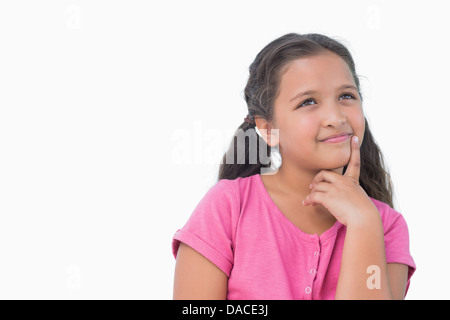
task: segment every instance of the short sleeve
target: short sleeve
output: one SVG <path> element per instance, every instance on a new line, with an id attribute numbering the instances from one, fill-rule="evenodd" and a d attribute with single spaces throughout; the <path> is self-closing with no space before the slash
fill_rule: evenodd
<path id="1" fill-rule="evenodd" d="M 237 193 L 233 188 L 235 184 L 234 180 L 221 179 L 214 186 L 210 188 L 195 208 L 187 222 L 184 226 L 175 233 L 172 242 L 172 251 L 175 258 L 181 241 L 191 247 L 212 262 L 219 268 L 229 277 L 234 261 L 233 253 L 234 243 L 234 238 L 239 211 L 239 205 Z"/>
<path id="2" fill-rule="evenodd" d="M 400 213 L 389 207 L 390 212 L 388 222 L 389 223 L 386 228 L 384 238 L 385 242 L 386 262 L 389 263 L 400 263 L 408 266 L 408 278 L 405 296 L 409 287 L 411 277 L 415 271 L 416 267 L 415 263 L 410 253 L 409 244 L 409 234 L 407 225 L 405 219 Z"/>

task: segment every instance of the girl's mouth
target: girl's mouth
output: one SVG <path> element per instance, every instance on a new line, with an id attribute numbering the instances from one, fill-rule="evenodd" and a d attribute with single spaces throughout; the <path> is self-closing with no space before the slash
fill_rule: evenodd
<path id="1" fill-rule="evenodd" d="M 348 135 L 344 135 L 328 139 L 322 141 L 320 142 L 331 143 L 338 143 L 343 142 L 349 139 L 350 137 L 350 135 L 346 134 Z"/>

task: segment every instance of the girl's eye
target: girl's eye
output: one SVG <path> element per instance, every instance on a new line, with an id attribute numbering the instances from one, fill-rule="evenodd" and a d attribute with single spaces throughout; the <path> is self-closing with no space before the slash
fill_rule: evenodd
<path id="1" fill-rule="evenodd" d="M 310 99 L 308 99 L 306 100 L 297 107 L 297 108 L 305 106 L 312 105 L 308 102 L 314 102 L 314 100 Z"/>
<path id="2" fill-rule="evenodd" d="M 341 95 L 341 97 L 348 96 L 346 97 L 350 97 L 350 99 L 354 99 L 354 96 L 353 95 L 348 93 L 345 93 Z"/>
<path id="3" fill-rule="evenodd" d="M 307 99 L 296 108 L 307 106 L 313 105 L 311 104 L 316 102 L 312 99 Z M 351 99 L 355 99 L 353 95 L 349 93 L 345 93 L 340 96 L 339 100 L 341 100 L 342 97 L 346 97 L 345 100 Z"/>

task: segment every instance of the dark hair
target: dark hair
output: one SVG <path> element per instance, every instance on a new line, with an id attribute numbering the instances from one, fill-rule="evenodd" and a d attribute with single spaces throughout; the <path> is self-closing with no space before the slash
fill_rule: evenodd
<path id="1" fill-rule="evenodd" d="M 271 122 L 274 114 L 274 102 L 278 92 L 282 72 L 289 62 L 301 58 L 331 51 L 339 56 L 346 62 L 350 69 L 362 101 L 359 79 L 356 73 L 353 59 L 348 49 L 341 43 L 324 35 L 315 33 L 307 34 L 288 33 L 267 44 L 257 55 L 249 68 L 249 76 L 244 92 L 249 114 L 252 118 L 259 117 Z M 255 130 L 255 124 L 244 121 L 239 127 L 235 133 L 229 148 L 223 157 L 219 169 L 218 180 L 225 179 L 233 180 L 239 177 L 247 177 L 259 173 L 266 168 L 272 167 L 272 162 L 269 158 L 272 152 L 271 148 Z M 361 157 L 360 185 L 366 192 L 371 197 L 390 205 L 393 209 L 393 185 L 389 174 L 385 167 L 383 156 L 371 132 L 365 116 L 365 131 L 360 151 Z M 249 138 L 257 142 L 250 145 L 256 145 L 257 150 L 249 150 Z M 238 151 L 244 151 L 240 160 Z M 244 142 L 241 150 L 239 146 L 240 141 Z M 270 161 L 263 161 L 262 155 Z"/>

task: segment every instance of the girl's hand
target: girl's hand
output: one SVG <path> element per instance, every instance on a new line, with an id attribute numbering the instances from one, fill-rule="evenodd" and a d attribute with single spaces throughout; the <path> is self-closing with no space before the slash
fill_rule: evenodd
<path id="1" fill-rule="evenodd" d="M 359 184 L 360 166 L 360 147 L 357 137 L 353 136 L 351 142 L 351 156 L 345 174 L 341 175 L 329 170 L 323 170 L 318 173 L 313 180 L 311 186 L 311 192 L 302 203 L 306 206 L 310 204 L 314 206 L 318 204 L 322 205 L 341 223 L 345 225 L 359 223 L 376 212 L 379 216 L 378 210 L 365 191 Z"/>

